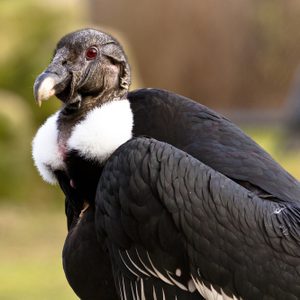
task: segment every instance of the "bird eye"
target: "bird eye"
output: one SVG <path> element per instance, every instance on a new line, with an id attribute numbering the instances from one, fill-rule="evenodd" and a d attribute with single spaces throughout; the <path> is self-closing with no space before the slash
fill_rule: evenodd
<path id="1" fill-rule="evenodd" d="M 98 54 L 98 49 L 94 46 L 91 47 L 86 50 L 86 59 L 88 60 L 92 60 L 96 58 Z"/>

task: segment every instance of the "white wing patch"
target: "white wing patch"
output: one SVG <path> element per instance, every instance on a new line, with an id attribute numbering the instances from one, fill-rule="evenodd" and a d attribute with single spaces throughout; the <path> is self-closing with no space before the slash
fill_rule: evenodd
<path id="1" fill-rule="evenodd" d="M 211 284 L 210 287 L 208 287 L 202 282 L 199 279 L 192 276 L 191 276 L 196 288 L 201 295 L 207 300 L 242 300 L 242 298 L 240 297 L 236 297 L 235 295 L 229 296 L 221 289 L 221 295 Z"/>
<path id="2" fill-rule="evenodd" d="M 142 259 L 137 248 L 134 252 L 130 254 L 127 250 L 125 252 L 119 251 L 119 254 L 124 265 L 130 273 L 136 277 L 135 281 L 130 281 L 130 290 L 132 295 L 132 299 L 142 300 L 146 297 L 144 288 L 144 284 L 148 278 L 152 276 L 159 279 L 163 282 L 169 285 L 175 286 L 184 291 L 191 293 L 197 292 L 207 300 L 242 300 L 242 298 L 234 295 L 228 295 L 220 288 L 216 289 L 212 284 L 205 284 L 197 277 L 190 275 L 190 279 L 184 284 L 176 279 L 182 276 L 182 270 L 179 268 L 175 269 L 173 273 L 167 270 L 160 271 L 154 264 L 148 252 L 146 252 L 146 257 Z M 121 298 L 126 300 L 126 289 L 122 275 L 119 281 Z M 147 299 L 158 299 L 157 290 L 153 284 L 151 295 L 147 294 Z M 165 290 L 161 287 L 162 299 L 166 299 Z M 174 299 L 178 299 L 178 295 L 174 295 Z M 133 284 L 135 285 L 135 289 L 133 288 Z"/>
<path id="3" fill-rule="evenodd" d="M 129 101 L 127 99 L 123 100 L 114 100 L 92 110 L 87 114 L 86 118 L 75 126 L 73 130 L 70 138 L 67 143 L 68 149 L 71 150 L 76 150 L 85 158 L 100 161 L 100 162 L 104 161 L 121 145 L 132 137 L 133 119 L 133 115 L 131 110 Z"/>
<path id="4" fill-rule="evenodd" d="M 153 285 L 153 300 L 157 300 L 157 297 L 155 288 Z"/>
<path id="5" fill-rule="evenodd" d="M 59 114 L 59 111 L 53 115 L 49 117 L 46 121 L 39 129 L 33 140 L 32 145 L 32 155 L 34 163 L 43 179 L 47 182 L 53 184 L 57 183 L 53 170 L 64 170 L 64 165 L 62 153 L 59 151 L 58 142 L 58 131 L 56 122 Z"/>
<path id="6" fill-rule="evenodd" d="M 142 276 L 150 277 L 152 276 L 157 278 L 170 285 L 174 285 L 185 291 L 188 291 L 188 284 L 186 286 L 174 278 L 173 273 L 167 270 L 164 270 L 166 274 L 165 275 L 157 269 L 152 261 L 150 256 L 147 251 L 147 258 L 144 262 L 137 249 L 135 249 L 137 261 L 135 262 L 133 258 L 127 250 L 123 254 L 120 250 L 119 253 L 120 257 L 124 265 L 130 273 L 134 275 L 138 280 L 142 280 Z M 178 274 L 178 270 L 180 270 L 180 276 L 181 274 L 181 269 L 176 269 Z M 194 292 L 196 289 L 194 286 L 194 290 L 189 292 Z M 194 285 L 193 283 L 192 281 L 192 285 Z"/>
<path id="7" fill-rule="evenodd" d="M 120 250 L 119 249 L 119 254 L 121 259 L 123 263 L 126 267 L 134 276 L 139 277 L 139 276 L 134 270 L 133 272 L 133 268 L 130 268 L 130 267 L 126 262 L 124 259 L 122 254 Z M 128 253 L 126 250 L 127 255 L 131 262 L 133 262 L 128 254 Z M 141 272 L 144 272 L 139 268 L 137 269 Z M 135 267 L 137 268 L 137 266 L 135 263 L 134 266 Z"/>

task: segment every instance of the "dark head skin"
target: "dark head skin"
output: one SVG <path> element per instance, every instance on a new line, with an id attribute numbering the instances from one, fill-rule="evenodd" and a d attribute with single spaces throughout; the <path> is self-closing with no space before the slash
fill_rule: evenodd
<path id="1" fill-rule="evenodd" d="M 34 94 L 37 102 L 40 106 L 42 101 L 46 100 L 51 96 L 55 95 L 63 102 L 63 108 L 59 118 L 64 120 L 64 127 L 71 127 L 86 114 L 86 112 L 95 107 L 101 105 L 105 102 L 126 97 L 130 84 L 130 68 L 125 54 L 121 46 L 116 39 L 105 33 L 92 29 L 85 29 L 68 34 L 63 37 L 57 44 L 52 61 L 43 73 L 38 76 L 34 84 Z M 62 132 L 69 131 L 68 128 L 60 128 Z"/>

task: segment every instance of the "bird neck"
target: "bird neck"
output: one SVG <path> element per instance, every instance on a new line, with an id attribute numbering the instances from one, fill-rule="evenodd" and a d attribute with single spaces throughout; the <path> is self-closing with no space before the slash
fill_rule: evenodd
<path id="1" fill-rule="evenodd" d="M 64 118 L 70 119 L 74 119 L 77 121 L 81 116 L 85 116 L 87 112 L 88 112 L 94 108 L 98 107 L 102 105 L 107 102 L 119 100 L 126 99 L 128 93 L 128 89 L 120 89 L 119 87 L 116 89 L 104 89 L 96 94 L 76 94 L 71 101 L 68 101 L 62 109 L 60 113 L 66 117 Z"/>
<path id="2" fill-rule="evenodd" d="M 119 100 L 126 99 L 128 92 L 127 90 L 122 90 L 118 89 L 114 90 L 115 89 L 107 90 L 106 89 L 102 91 L 96 96 L 86 96 L 82 98 L 80 110 L 86 115 L 87 112 L 97 107 L 99 107 L 105 103 L 113 101 L 117 101 Z"/>
<path id="3" fill-rule="evenodd" d="M 58 122 L 58 128 L 61 141 L 67 141 L 71 134 L 73 128 L 78 122 L 82 121 L 89 112 L 95 108 L 102 106 L 105 103 L 113 101 L 118 101 L 124 99 L 126 99 L 128 92 L 127 90 L 104 90 L 96 96 L 86 95 L 87 96 L 82 96 L 78 94 L 74 100 L 65 105 L 61 110 L 59 115 Z"/>

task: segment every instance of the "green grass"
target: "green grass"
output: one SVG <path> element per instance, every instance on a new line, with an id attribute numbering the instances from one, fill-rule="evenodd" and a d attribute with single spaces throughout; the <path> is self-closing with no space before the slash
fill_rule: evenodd
<path id="1" fill-rule="evenodd" d="M 264 127 L 260 126 L 259 128 L 254 127 L 250 128 L 244 128 L 248 135 L 250 136 L 261 146 L 285 169 L 296 178 L 300 181 L 300 149 L 288 149 L 287 145 L 288 141 L 282 129 L 278 128 Z"/>
<path id="2" fill-rule="evenodd" d="M 62 267 L 61 258 L 61 252 L 66 232 L 65 218 L 63 212 L 63 208 L 59 211 L 47 208 L 36 207 L 28 208 L 13 206 L 0 206 L 0 238 L 1 242 L 0 253 L 0 300 L 32 300 L 36 299 L 43 300 L 57 300 L 61 299 L 66 300 L 78 299 L 69 286 L 65 278 Z"/>

